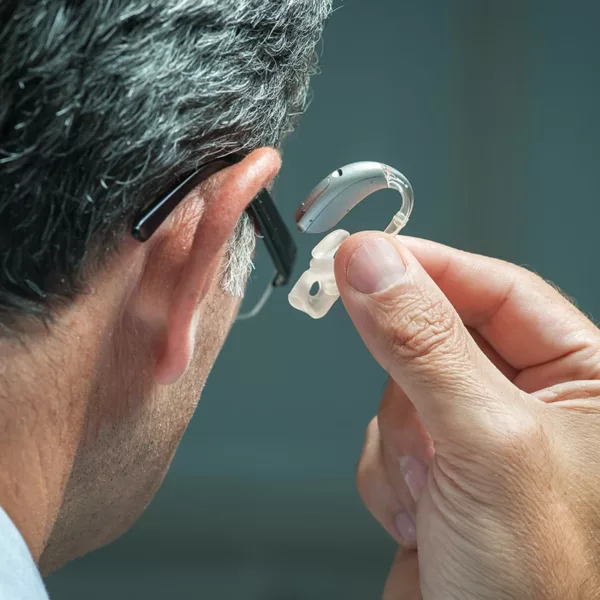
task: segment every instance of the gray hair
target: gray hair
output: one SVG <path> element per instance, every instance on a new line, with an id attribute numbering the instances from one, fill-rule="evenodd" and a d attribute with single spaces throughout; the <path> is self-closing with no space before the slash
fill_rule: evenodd
<path id="1" fill-rule="evenodd" d="M 243 297 L 247 280 L 254 266 L 252 259 L 256 241 L 255 225 L 247 213 L 244 213 L 237 225 L 228 245 L 226 260 L 222 270 L 221 279 L 222 288 L 225 293 L 235 297 Z"/>
<path id="2" fill-rule="evenodd" d="M 84 273 L 92 272 L 112 255 L 128 231 L 134 214 L 203 162 L 234 152 L 247 152 L 263 146 L 280 146 L 306 105 L 309 79 L 316 69 L 316 48 L 332 0 L 88 0 L 79 4 L 66 0 L 5 0 L 0 7 L 0 332 L 10 333 L 24 314 L 47 317 L 53 307 L 66 302 L 85 287 Z M 240 268 L 236 278 L 248 271 L 240 256 L 229 261 Z M 238 289 L 224 278 L 230 292 L 239 293 Z"/>

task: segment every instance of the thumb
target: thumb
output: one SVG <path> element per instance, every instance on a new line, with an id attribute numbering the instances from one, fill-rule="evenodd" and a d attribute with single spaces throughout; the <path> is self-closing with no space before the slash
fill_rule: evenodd
<path id="1" fill-rule="evenodd" d="M 335 267 L 337 283 L 345 306 L 358 331 L 374 357 L 404 391 L 415 406 L 427 430 L 435 442 L 461 439 L 467 431 L 474 433 L 474 429 L 489 429 L 489 424 L 502 421 L 501 414 L 510 414 L 517 405 L 522 413 L 524 401 L 516 387 L 504 377 L 479 349 L 452 305 L 410 252 L 394 237 L 378 232 L 366 232 L 350 237 L 337 251 Z"/>

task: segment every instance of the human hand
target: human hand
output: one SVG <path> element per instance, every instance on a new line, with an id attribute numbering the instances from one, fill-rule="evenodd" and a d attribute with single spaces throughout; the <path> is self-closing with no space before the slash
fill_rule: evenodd
<path id="1" fill-rule="evenodd" d="M 381 233 L 364 233 L 350 237 L 336 255 L 336 277 L 344 304 L 370 351 L 391 377 L 376 420 L 370 426 L 358 473 L 359 490 L 368 508 L 403 548 L 399 551 L 383 595 L 386 600 L 520 598 L 567 599 L 597 597 L 600 592 L 598 566 L 600 523 L 600 471 L 597 467 L 600 441 L 600 331 L 554 288 L 524 269 L 496 260 L 472 255 L 429 242 L 407 238 L 396 240 Z"/>

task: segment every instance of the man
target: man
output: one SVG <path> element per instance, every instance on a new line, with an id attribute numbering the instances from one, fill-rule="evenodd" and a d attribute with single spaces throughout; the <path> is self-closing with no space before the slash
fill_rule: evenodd
<path id="1" fill-rule="evenodd" d="M 0 410 L 3 426 L 0 442 L 0 503 L 6 514 L 0 536 L 0 598 L 31 597 L 31 572 L 9 522 L 14 523 L 36 562 L 47 572 L 116 538 L 135 521 L 158 489 L 237 311 L 254 246 L 254 226 L 244 211 L 256 195 L 274 179 L 281 163 L 277 149 L 305 104 L 310 76 L 315 70 L 315 48 L 331 7 L 329 0 L 163 0 L 150 3 L 139 0 L 75 3 L 68 0 L 17 0 L 0 3 Z M 237 152 L 247 157 L 195 187 L 147 243 L 141 244 L 129 234 L 135 216 L 203 164 Z M 22 570 L 14 570 L 15 552 Z"/>
<path id="2" fill-rule="evenodd" d="M 13 0 L 0 5 L 0 418 L 0 598 L 45 598 L 36 563 L 46 572 L 114 539 L 133 523 L 158 489 L 238 308 L 253 248 L 254 230 L 244 211 L 280 168 L 278 149 L 294 115 L 303 109 L 316 43 L 331 5 L 325 0 L 215 0 L 75 2 L 67 0 Z M 510 598 L 597 598 L 600 480 L 595 465 L 600 438 L 598 418 L 600 331 L 554 289 L 527 272 L 510 265 L 420 241 L 367 233 L 351 237 L 336 255 L 336 274 L 344 304 L 372 353 L 392 377 L 377 419 L 370 427 L 359 471 L 359 489 L 372 513 L 402 546 L 386 588 L 387 599 Z M 187 190 L 170 214 L 146 211 L 198 167 L 234 153 L 245 157 Z M 152 234 L 144 244 L 130 234 L 136 218 L 145 211 L 154 219 Z"/>

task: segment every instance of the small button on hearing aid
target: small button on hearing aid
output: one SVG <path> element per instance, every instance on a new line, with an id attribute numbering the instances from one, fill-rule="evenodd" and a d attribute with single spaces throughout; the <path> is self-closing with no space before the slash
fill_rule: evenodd
<path id="1" fill-rule="evenodd" d="M 357 162 L 337 170 L 318 184 L 296 212 L 295 219 L 300 231 L 308 233 L 324 233 L 333 227 L 349 212 L 366 197 L 379 190 L 388 188 L 398 191 L 402 197 L 402 205 L 384 232 L 396 236 L 407 223 L 413 209 L 414 195 L 409 181 L 398 171 L 384 164 L 373 162 Z M 292 306 L 316 319 L 325 316 L 340 296 L 335 280 L 333 266 L 335 254 L 342 243 L 350 234 L 344 230 L 336 230 L 324 238 L 313 250 L 309 269 L 301 277 L 289 294 L 289 301 Z M 310 294 L 315 283 L 319 285 L 316 294 Z"/>

